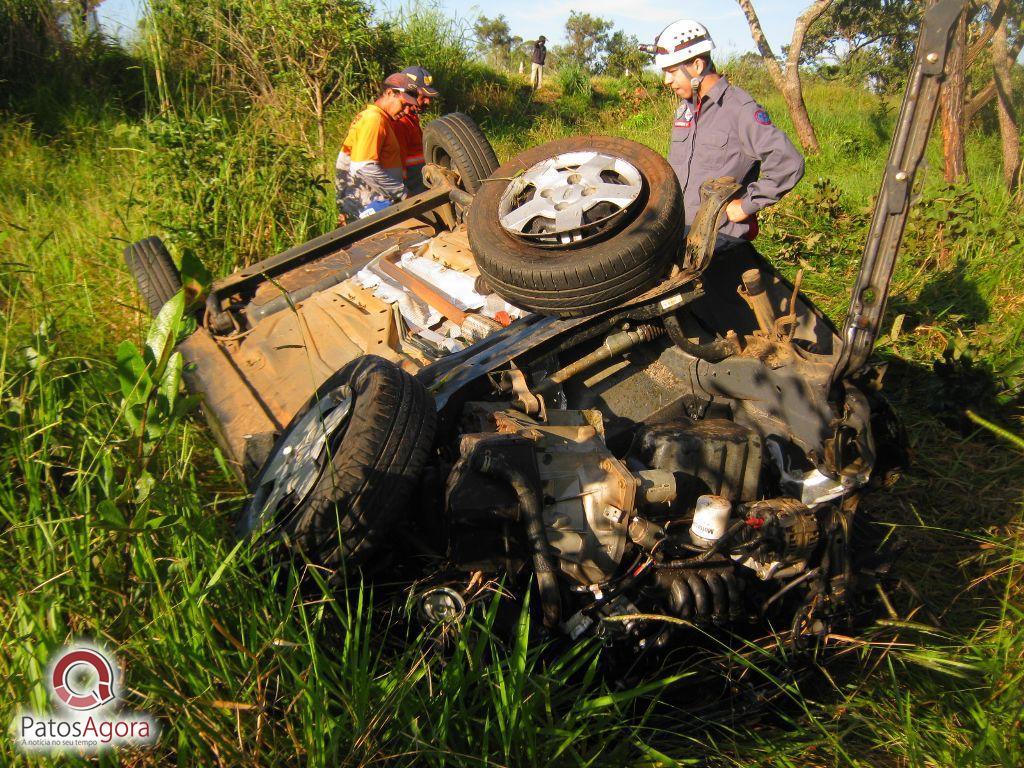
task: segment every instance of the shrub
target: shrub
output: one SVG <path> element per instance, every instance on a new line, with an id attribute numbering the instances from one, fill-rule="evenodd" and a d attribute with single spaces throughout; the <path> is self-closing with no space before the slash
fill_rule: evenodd
<path id="1" fill-rule="evenodd" d="M 589 73 L 580 63 L 566 62 L 557 72 L 557 81 L 564 97 L 584 97 L 589 100 L 593 91 Z"/>
<path id="2" fill-rule="evenodd" d="M 330 218 L 326 179 L 318 174 L 316 159 L 307 149 L 279 140 L 255 115 L 235 126 L 217 116 L 188 119 L 169 117 L 150 120 L 143 129 L 153 148 L 147 175 L 148 195 L 147 210 L 150 220 L 164 231 L 185 257 L 198 257 L 217 275 L 307 239 L 310 231 L 323 228 Z"/>

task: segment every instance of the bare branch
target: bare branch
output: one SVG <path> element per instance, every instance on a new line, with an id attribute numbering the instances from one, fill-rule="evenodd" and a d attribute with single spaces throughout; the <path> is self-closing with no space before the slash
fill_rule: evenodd
<path id="1" fill-rule="evenodd" d="M 773 81 L 785 101 L 800 142 L 806 151 L 815 152 L 821 149 L 803 99 L 799 68 L 799 58 L 808 27 L 828 9 L 834 0 L 816 0 L 796 20 L 790 49 L 787 55 L 784 72 L 775 56 L 761 26 L 751 0 L 737 0 L 747 19 L 752 36 Z"/>
<path id="2" fill-rule="evenodd" d="M 783 82 L 783 73 L 764 33 L 756 13 L 750 0 L 736 0 L 745 15 L 754 41 L 768 69 L 769 73 L 776 85 L 781 90 Z"/>
<path id="3" fill-rule="evenodd" d="M 969 47 L 966 59 L 966 65 L 969 69 L 991 39 L 997 28 L 1002 22 L 1006 9 L 1003 0 L 994 0 L 991 13 L 991 18 L 987 20 L 979 38 Z"/>
<path id="4" fill-rule="evenodd" d="M 968 100 L 965 111 L 965 120 L 969 122 L 997 95 L 996 80 L 992 78 Z M 1024 35 L 1009 45 L 1007 53 L 1011 61 L 1016 61 L 1017 57 L 1024 48 Z"/>
<path id="5" fill-rule="evenodd" d="M 799 58 L 807 31 L 812 24 L 832 5 L 833 0 L 817 0 L 796 19 L 787 60 L 787 69 L 799 67 Z"/>
<path id="6" fill-rule="evenodd" d="M 977 114 L 996 94 L 996 85 L 993 77 L 976 93 L 971 97 L 965 109 L 965 118 L 969 123 Z"/>

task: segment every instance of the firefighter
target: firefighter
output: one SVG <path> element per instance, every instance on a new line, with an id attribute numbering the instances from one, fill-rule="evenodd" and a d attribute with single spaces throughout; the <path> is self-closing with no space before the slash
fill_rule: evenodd
<path id="1" fill-rule="evenodd" d="M 397 118 L 406 110 L 417 106 L 418 85 L 406 75 L 396 73 L 385 79 L 376 100 L 356 116 L 349 129 L 336 162 L 336 197 L 339 214 L 339 226 L 358 218 L 369 215 L 405 198 L 408 192 L 404 182 L 404 167 L 401 150 L 394 126 Z"/>
<path id="2" fill-rule="evenodd" d="M 732 84 L 717 72 L 710 53 L 715 47 L 707 29 L 695 20 L 680 20 L 669 25 L 658 36 L 654 44 L 655 64 L 664 72 L 664 82 L 681 100 L 674 118 L 668 159 L 675 171 L 683 192 L 686 223 L 692 221 L 700 204 L 699 188 L 705 180 L 731 175 L 743 185 L 737 195 L 727 206 L 720 231 L 720 241 L 752 240 L 757 233 L 757 212 L 780 200 L 803 177 L 804 159 L 783 131 L 773 125 L 768 113 L 745 91 Z"/>
<path id="3" fill-rule="evenodd" d="M 417 85 L 417 104 L 401 114 L 395 122 L 394 127 L 402 152 L 405 171 L 405 184 L 410 196 L 426 191 L 422 181 L 422 172 L 425 161 L 423 145 L 423 136 L 419 116 L 440 93 L 433 85 L 433 77 L 424 67 L 414 66 L 402 70 L 400 74 L 405 75 Z"/>

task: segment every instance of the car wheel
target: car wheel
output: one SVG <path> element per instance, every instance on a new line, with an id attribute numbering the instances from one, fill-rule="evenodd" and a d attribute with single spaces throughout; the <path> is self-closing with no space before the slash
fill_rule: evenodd
<path id="1" fill-rule="evenodd" d="M 293 419 L 277 441 L 253 486 L 253 495 L 243 511 L 238 529 L 244 536 L 259 531 L 277 533 L 309 561 L 332 568 L 361 563 L 386 534 L 402 522 L 406 506 L 432 448 L 437 416 L 431 396 L 416 379 L 390 362 L 377 356 L 364 356 L 354 360 L 328 379 Z"/>
<path id="2" fill-rule="evenodd" d="M 683 198 L 674 172 L 665 159 L 645 146 L 623 139 L 590 136 L 561 139 L 527 150 L 496 170 L 476 194 L 468 214 L 468 234 L 478 268 L 494 291 L 513 304 L 543 314 L 572 318 L 597 313 L 642 293 L 660 279 L 683 247 Z"/>
<path id="3" fill-rule="evenodd" d="M 423 132 L 423 141 L 425 162 L 457 171 L 460 177 L 462 189 L 473 194 L 479 189 L 482 180 L 491 175 L 499 165 L 492 146 L 474 121 L 467 114 L 455 112 L 443 116 L 427 124 Z"/>
<path id="4" fill-rule="evenodd" d="M 164 244 L 158 237 L 149 237 L 127 247 L 124 251 L 124 259 L 137 284 L 138 288 L 154 317 L 158 314 L 163 305 L 182 289 L 182 282 L 180 274 Z"/>

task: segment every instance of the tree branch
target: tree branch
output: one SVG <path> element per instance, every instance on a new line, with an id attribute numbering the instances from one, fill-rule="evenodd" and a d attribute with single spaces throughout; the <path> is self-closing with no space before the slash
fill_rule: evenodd
<path id="1" fill-rule="evenodd" d="M 834 0 L 817 0 L 796 19 L 786 64 L 787 70 L 798 67 L 800 53 L 802 49 L 807 30 L 832 4 Z"/>
<path id="2" fill-rule="evenodd" d="M 783 73 L 760 24 L 759 20 L 750 0 L 736 0 L 746 16 L 752 37 L 776 85 L 781 91 L 783 83 Z"/>
<path id="3" fill-rule="evenodd" d="M 965 119 L 969 123 L 977 114 L 996 94 L 996 85 L 993 77 L 976 93 L 970 98 L 965 108 Z"/>
<path id="4" fill-rule="evenodd" d="M 966 67 L 970 68 L 980 54 L 991 39 L 997 28 L 1001 23 L 1006 10 L 1003 0 L 994 0 L 991 12 L 991 17 L 987 20 L 979 38 L 969 47 L 966 58 Z"/>
<path id="5" fill-rule="evenodd" d="M 970 98 L 965 108 L 965 121 L 969 123 L 998 93 L 994 76 L 977 92 Z M 1008 56 L 1011 61 L 1016 61 L 1017 57 L 1024 48 L 1024 35 L 1008 47 Z"/>

